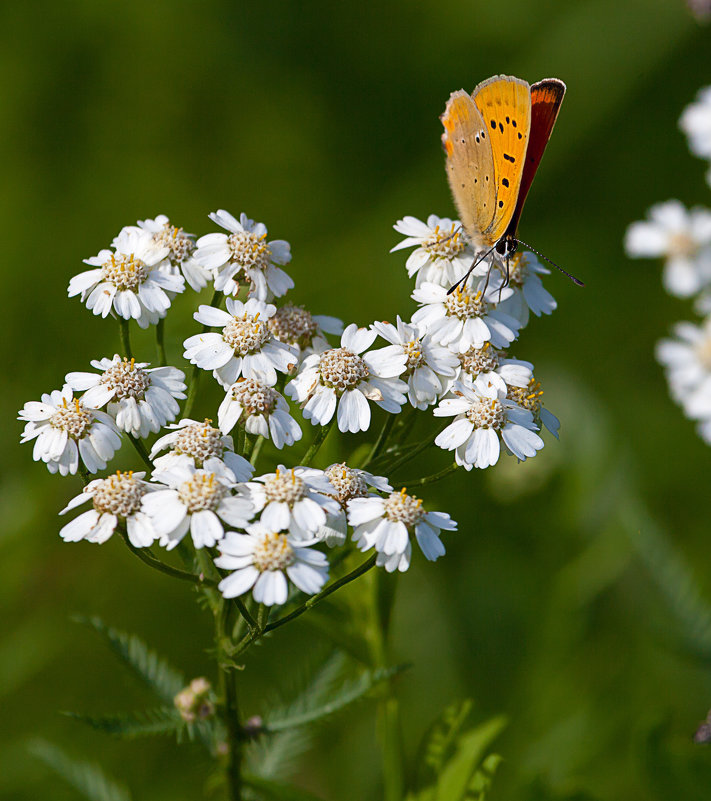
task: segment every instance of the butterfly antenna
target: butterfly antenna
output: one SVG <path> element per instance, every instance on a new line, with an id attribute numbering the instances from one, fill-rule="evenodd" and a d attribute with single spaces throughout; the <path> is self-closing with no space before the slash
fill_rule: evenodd
<path id="1" fill-rule="evenodd" d="M 473 271 L 483 260 L 489 256 L 496 246 L 496 244 L 479 257 L 475 259 L 468 271 L 462 278 L 449 288 L 447 295 L 452 294 L 461 284 L 465 283 Z M 487 284 L 488 282 L 488 275 L 487 277 Z"/>
<path id="2" fill-rule="evenodd" d="M 524 241 L 517 238 L 518 243 L 524 246 L 549 263 L 575 283 L 577 285 L 583 287 L 585 286 L 584 282 L 574 276 L 565 270 L 556 263 Z"/>

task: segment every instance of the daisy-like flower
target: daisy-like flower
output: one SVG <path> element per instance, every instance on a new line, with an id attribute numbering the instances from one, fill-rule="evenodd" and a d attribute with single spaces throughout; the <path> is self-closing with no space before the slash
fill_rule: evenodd
<path id="1" fill-rule="evenodd" d="M 625 249 L 629 257 L 649 258 L 664 257 L 663 283 L 668 293 L 680 297 L 689 297 L 711 283 L 711 211 L 699 207 L 688 211 L 679 201 L 671 200 L 651 207 L 648 221 L 635 221 L 628 227 L 625 238 Z"/>
<path id="2" fill-rule="evenodd" d="M 514 289 L 514 293 L 505 301 L 500 304 L 499 309 L 517 319 L 522 327 L 526 326 L 529 320 L 529 313 L 532 312 L 539 317 L 543 314 L 551 314 L 557 307 L 557 302 L 553 297 L 543 286 L 540 275 L 550 274 L 550 270 L 541 265 L 533 252 L 516 252 L 509 260 L 509 285 Z"/>
<path id="3" fill-rule="evenodd" d="M 329 547 L 343 544 L 346 538 L 347 528 L 347 505 L 353 498 L 377 497 L 373 489 L 379 492 L 391 492 L 392 488 L 384 477 L 376 476 L 364 470 L 348 467 L 344 462 L 331 465 L 324 471 L 333 488 L 332 496 L 337 500 L 341 507 L 338 514 L 329 517 L 326 526 L 320 528 L 316 535 L 318 539 L 324 540 Z"/>
<path id="4" fill-rule="evenodd" d="M 339 430 L 354 433 L 367 430 L 370 424 L 371 412 L 367 401 L 371 400 L 388 412 L 397 413 L 406 401 L 407 384 L 397 378 L 406 368 L 406 358 L 401 348 L 390 346 L 367 353 L 363 353 L 376 340 L 376 332 L 350 324 L 341 336 L 341 347 L 330 349 L 321 354 L 312 354 L 303 361 L 298 374 L 285 388 L 286 395 L 302 405 L 304 417 L 311 420 L 313 425 L 329 423 L 336 411 Z"/>
<path id="5" fill-rule="evenodd" d="M 194 257 L 195 246 L 194 235 L 186 233 L 183 228 L 171 225 L 169 219 L 166 215 L 160 214 L 154 219 L 138 220 L 138 228 L 150 233 L 153 246 L 161 255 L 160 269 L 176 275 L 181 273 L 193 290 L 198 291 L 205 287 L 212 278 L 212 273 L 200 264 Z"/>
<path id="6" fill-rule="evenodd" d="M 98 409 L 108 403 L 107 411 L 116 421 L 118 428 L 134 436 L 144 438 L 151 432 L 157 432 L 168 422 L 174 420 L 180 409 L 176 399 L 185 399 L 184 372 L 170 366 L 150 368 L 148 363 L 137 363 L 133 358 L 129 360 L 116 354 L 112 359 L 105 358 L 91 361 L 92 366 L 103 372 L 99 373 L 73 372 L 66 375 L 65 381 L 75 391 L 85 391 L 81 401 L 86 405 Z"/>
<path id="7" fill-rule="evenodd" d="M 43 394 L 40 402 L 27 402 L 17 418 L 26 422 L 21 441 L 26 442 L 35 439 L 33 458 L 45 462 L 50 472 L 64 475 L 77 473 L 80 458 L 89 472 L 94 473 L 106 467 L 107 463 L 121 446 L 121 439 L 113 419 L 103 412 L 86 406 L 81 400 L 75 399 L 70 386 L 64 386 L 62 390 L 56 390 L 48 394 Z"/>
<path id="8" fill-rule="evenodd" d="M 435 416 L 455 416 L 455 420 L 436 437 L 435 444 L 446 450 L 455 450 L 455 462 L 469 471 L 473 467 L 486 468 L 497 463 L 500 453 L 500 438 L 511 453 L 522 461 L 533 456 L 544 446 L 544 442 L 535 432 L 537 428 L 532 412 L 522 408 L 506 397 L 506 390 L 497 382 L 489 382 L 481 376 L 470 386 L 460 382 L 455 383 L 452 390 L 453 397 L 442 400 L 434 412 Z"/>
<path id="9" fill-rule="evenodd" d="M 373 322 L 372 327 L 382 337 L 402 352 L 406 359 L 406 369 L 402 378 L 407 381 L 409 402 L 416 408 L 423 410 L 436 402 L 438 396 L 442 394 L 454 378 L 459 361 L 456 355 L 447 348 L 430 344 L 426 339 L 424 326 L 412 323 L 404 323 L 398 315 L 396 326 L 386 322 Z"/>
<path id="10" fill-rule="evenodd" d="M 171 304 L 171 293 L 181 293 L 184 289 L 184 279 L 178 275 L 171 275 L 158 269 L 162 254 L 154 248 L 151 235 L 137 228 L 126 228 L 114 239 L 114 251 L 106 249 L 100 251 L 98 255 L 85 260 L 93 269 L 74 276 L 70 281 L 68 289 L 69 298 L 81 294 L 81 299 L 94 314 L 105 318 L 112 311 L 125 320 L 134 319 L 142 329 L 164 317 Z"/>
<path id="11" fill-rule="evenodd" d="M 528 384 L 524 387 L 513 385 L 507 385 L 506 397 L 522 408 L 531 412 L 534 422 L 538 428 L 544 427 L 557 438 L 560 427 L 560 420 L 543 406 L 542 398 L 544 393 L 540 383 L 531 375 Z"/>
<path id="12" fill-rule="evenodd" d="M 497 308 L 496 303 L 507 299 L 514 293 L 511 287 L 501 288 L 502 277 L 497 276 L 490 281 L 485 293 L 486 278 L 480 279 L 476 288 L 460 287 L 448 296 L 446 288 L 427 282 L 413 292 L 412 297 L 422 306 L 412 315 L 412 322 L 422 326 L 429 334 L 429 341 L 462 353 L 473 347 L 480 348 L 487 342 L 498 348 L 506 347 L 517 337 L 521 322 Z"/>
<path id="13" fill-rule="evenodd" d="M 309 547 L 312 543 L 299 542 L 286 534 L 273 531 L 258 522 L 246 528 L 247 534 L 229 532 L 219 546 L 222 555 L 214 561 L 218 567 L 232 572 L 219 583 L 218 588 L 226 599 L 242 595 L 251 589 L 255 601 L 269 606 L 286 603 L 288 595 L 288 579 L 302 592 L 313 596 L 321 590 L 328 578 L 328 563 L 324 554 Z"/>
<path id="14" fill-rule="evenodd" d="M 699 91 L 696 102 L 686 107 L 680 119 L 679 124 L 682 130 L 687 136 L 689 140 L 689 146 L 692 153 L 703 158 L 711 159 L 711 87 L 705 87 Z M 707 180 L 711 183 L 711 170 L 707 175 Z"/>
<path id="15" fill-rule="evenodd" d="M 319 315 L 313 315 L 303 307 L 288 303 L 276 310 L 275 315 L 270 318 L 268 324 L 270 330 L 278 340 L 294 348 L 301 360 L 312 353 L 320 353 L 331 347 L 324 334 L 327 333 L 341 336 L 343 329 L 342 321 L 334 317 Z"/>
<path id="16" fill-rule="evenodd" d="M 253 476 L 254 468 L 246 459 L 234 452 L 233 438 L 211 425 L 212 421 L 208 419 L 201 422 L 190 419 L 182 419 L 179 423 L 166 426 L 173 431 L 157 439 L 153 446 L 150 455 L 155 467 L 153 478 L 163 471 L 168 470 L 188 458 L 196 468 L 202 468 L 209 459 L 216 459 L 222 461 L 235 477 L 238 482 L 248 481 Z M 157 454 L 167 448 L 171 450 L 156 459 Z"/>
<path id="17" fill-rule="evenodd" d="M 391 249 L 391 252 L 415 246 L 406 263 L 406 268 L 410 277 L 416 274 L 416 288 L 427 282 L 448 288 L 461 278 L 469 269 L 474 261 L 475 255 L 463 232 L 460 221 L 430 215 L 425 223 L 414 217 L 407 216 L 400 220 L 392 227 L 406 238 Z"/>
<path id="18" fill-rule="evenodd" d="M 244 528 L 253 515 L 252 503 L 241 491 L 236 495 L 232 494 L 237 484 L 235 475 L 217 458 L 210 458 L 205 461 L 204 468 L 196 468 L 186 459 L 157 475 L 156 480 L 168 486 L 145 495 L 142 502 L 143 511 L 149 516 L 162 545 L 171 551 L 190 530 L 195 548 L 211 547 L 224 537 L 224 523 L 236 528 Z"/>
<path id="19" fill-rule="evenodd" d="M 269 329 L 268 320 L 275 315 L 276 308 L 251 297 L 245 303 L 229 298 L 226 302 L 227 311 L 202 304 L 194 315 L 194 319 L 206 326 L 222 328 L 220 333 L 208 332 L 191 336 L 184 342 L 185 350 L 184 357 L 203 369 L 212 370 L 217 381 L 226 389 L 236 382 L 239 377 L 253 378 L 272 386 L 277 382 L 276 370 L 287 373 L 296 365 L 297 357 L 294 349 L 276 339 Z"/>
<path id="20" fill-rule="evenodd" d="M 279 465 L 274 473 L 264 474 L 245 485 L 250 497 L 255 513 L 260 513 L 260 523 L 270 531 L 289 531 L 292 536 L 300 540 L 311 539 L 321 526 L 326 524 L 328 516 L 337 514 L 340 508 L 338 502 L 331 496 L 334 490 L 323 471 L 305 467 L 297 467 L 287 470 L 283 465 Z"/>
<path id="21" fill-rule="evenodd" d="M 154 487 L 143 480 L 145 472 L 124 472 L 118 471 L 106 478 L 93 480 L 58 514 L 62 515 L 91 499 L 93 508 L 84 512 L 63 527 L 59 534 L 65 542 L 74 542 L 84 539 L 90 542 L 99 543 L 105 542 L 111 537 L 119 523 L 125 526 L 129 540 L 134 547 L 146 547 L 151 545 L 156 538 L 156 534 L 148 516 L 141 510 L 143 496 Z"/>
<path id="22" fill-rule="evenodd" d="M 483 376 L 487 382 L 503 381 L 503 386 L 527 387 L 532 377 L 533 365 L 529 362 L 506 357 L 506 350 L 496 349 L 487 342 L 480 348 L 470 348 L 466 352 L 457 354 L 459 363 L 455 379 L 471 385 L 479 376 Z"/>
<path id="23" fill-rule="evenodd" d="M 279 392 L 265 384 L 254 379 L 240 379 L 228 389 L 225 397 L 218 410 L 218 419 L 220 430 L 227 434 L 236 425 L 243 426 L 247 433 L 260 435 L 273 441 L 275 446 L 280 449 L 285 445 L 291 446 L 303 436 L 298 424 L 290 414 L 288 403 Z"/>
<path id="24" fill-rule="evenodd" d="M 398 492 L 393 492 L 386 498 L 377 497 L 355 498 L 348 503 L 348 521 L 354 529 L 353 538 L 362 552 L 374 547 L 378 554 L 376 564 L 391 572 L 395 570 L 404 571 L 408 569 L 411 557 L 411 535 L 414 535 L 427 560 L 434 561 L 446 552 L 440 538 L 440 530 L 456 530 L 457 524 L 448 514 L 440 512 L 426 512 L 421 500 L 407 493 L 404 488 Z"/>
<path id="25" fill-rule="evenodd" d="M 214 233 L 205 235 L 198 240 L 194 258 L 215 275 L 215 289 L 229 295 L 236 294 L 239 288 L 239 280 L 242 276 L 250 282 L 250 296 L 265 302 L 271 297 L 281 297 L 294 286 L 293 280 L 278 265 L 288 264 L 291 259 L 289 242 L 281 240 L 267 241 L 267 227 L 262 223 L 255 223 L 242 212 L 239 222 L 225 210 L 219 210 L 209 215 L 211 219 L 230 234 Z"/>

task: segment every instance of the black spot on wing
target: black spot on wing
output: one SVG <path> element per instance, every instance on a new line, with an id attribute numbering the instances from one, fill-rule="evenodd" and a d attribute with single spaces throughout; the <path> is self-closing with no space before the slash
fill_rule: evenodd
<path id="1" fill-rule="evenodd" d="M 502 184 L 506 187 L 508 188 L 510 184 L 508 178 L 503 178 L 502 180 Z"/>

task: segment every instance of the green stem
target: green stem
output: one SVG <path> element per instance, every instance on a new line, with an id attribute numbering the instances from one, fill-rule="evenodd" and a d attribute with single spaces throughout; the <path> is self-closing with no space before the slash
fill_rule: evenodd
<path id="1" fill-rule="evenodd" d="M 130 340 L 129 321 L 119 316 L 120 336 L 123 352 L 124 350 L 124 356 L 129 359 L 133 358 L 133 355 Z"/>
<path id="2" fill-rule="evenodd" d="M 401 488 L 422 486 L 436 482 L 456 471 L 458 467 L 457 463 L 453 463 L 435 474 L 420 478 L 414 478 L 410 480 L 394 482 L 394 486 L 397 490 Z"/>
<path id="3" fill-rule="evenodd" d="M 236 452 L 240 455 L 245 456 L 246 440 L 246 434 L 245 429 L 240 426 L 237 428 L 236 445 Z"/>
<path id="4" fill-rule="evenodd" d="M 251 630 L 257 629 L 258 623 L 251 614 L 242 600 L 237 596 L 234 601 L 243 619 L 244 619 Z"/>
<path id="5" fill-rule="evenodd" d="M 251 453 L 249 459 L 252 465 L 256 468 L 256 464 L 264 442 L 266 438 L 262 436 L 258 436 L 254 445 Z"/>
<path id="6" fill-rule="evenodd" d="M 234 669 L 225 652 L 225 645 L 228 640 L 227 632 L 231 607 L 223 598 L 215 610 L 215 643 L 218 659 L 220 694 L 223 701 L 223 717 L 227 738 L 227 756 L 226 775 L 229 801 L 242 801 L 242 778 L 241 774 L 243 743 L 243 739 Z"/>
<path id="7" fill-rule="evenodd" d="M 128 436 L 134 447 L 149 470 L 152 471 L 153 467 L 149 454 L 142 441 L 138 438 L 128 433 Z"/>
<path id="8" fill-rule="evenodd" d="M 381 429 L 378 437 L 369 455 L 365 461 L 363 467 L 366 467 L 381 453 L 385 446 L 395 424 L 397 418 L 395 414 L 387 413 L 385 421 Z"/>
<path id="9" fill-rule="evenodd" d="M 321 427 L 317 432 L 313 442 L 307 451 L 301 463 L 303 466 L 310 466 L 314 458 L 328 435 L 336 420 L 335 414 L 331 421 Z"/>
<path id="10" fill-rule="evenodd" d="M 167 360 L 164 339 L 165 318 L 161 318 L 156 325 L 156 343 L 159 359 L 160 366 L 164 366 L 167 365 Z"/>
<path id="11" fill-rule="evenodd" d="M 317 594 L 309 598 L 306 602 L 290 613 L 265 626 L 264 632 L 268 632 L 280 627 L 285 624 L 298 617 L 337 590 L 351 582 L 367 572 L 374 566 L 376 562 L 377 554 L 373 554 L 370 558 L 345 576 L 329 585 L 323 590 Z"/>
<path id="12" fill-rule="evenodd" d="M 128 538 L 127 534 L 124 530 L 120 530 L 120 534 L 130 551 L 146 564 L 156 570 L 172 577 L 187 581 L 202 586 L 215 586 L 216 582 L 208 578 L 190 573 L 171 566 L 157 559 L 148 549 L 135 547 Z"/>
<path id="13" fill-rule="evenodd" d="M 182 418 L 190 418 L 196 398 L 200 377 L 203 371 L 195 364 L 191 373 L 189 385 L 188 394 L 185 406 L 182 413 Z M 209 305 L 215 308 L 219 308 L 225 293 L 215 290 Z M 211 327 L 203 324 L 202 333 L 206 333 Z"/>
<path id="14" fill-rule="evenodd" d="M 420 453 L 433 445 L 434 440 L 439 433 L 438 431 L 434 437 L 430 436 L 426 437 L 415 449 L 395 460 L 392 464 L 382 467 L 381 470 L 386 474 L 392 475 L 395 471 L 419 455 Z"/>

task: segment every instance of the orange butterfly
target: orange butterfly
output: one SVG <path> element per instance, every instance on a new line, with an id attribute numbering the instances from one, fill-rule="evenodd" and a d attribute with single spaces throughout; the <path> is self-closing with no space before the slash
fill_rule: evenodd
<path id="1" fill-rule="evenodd" d="M 441 117 L 445 130 L 442 141 L 447 157 L 446 168 L 452 193 L 465 231 L 477 251 L 487 250 L 473 265 L 465 277 L 451 288 L 450 292 L 467 279 L 476 264 L 495 248 L 501 256 L 509 257 L 518 246 L 517 229 L 524 203 L 555 123 L 566 89 L 565 84 L 557 78 L 545 79 L 531 86 L 525 81 L 516 77 L 499 75 L 478 84 L 470 97 L 463 89 L 453 92 Z M 583 283 L 562 271 L 578 284 Z"/>

